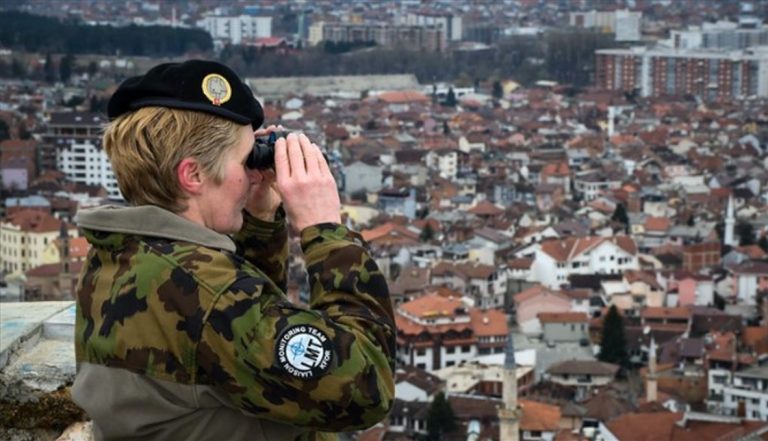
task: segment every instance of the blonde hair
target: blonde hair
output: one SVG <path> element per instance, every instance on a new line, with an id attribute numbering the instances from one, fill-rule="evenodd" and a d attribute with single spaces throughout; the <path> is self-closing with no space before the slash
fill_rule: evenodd
<path id="1" fill-rule="evenodd" d="M 155 205 L 177 213 L 186 209 L 185 196 L 178 182 L 176 169 L 185 157 L 197 159 L 203 173 L 213 179 L 217 184 L 222 181 L 225 152 L 237 145 L 239 138 L 238 131 L 242 126 L 228 120 L 205 113 L 161 107 L 146 107 L 121 116 L 107 125 L 103 137 L 103 146 L 109 158 L 120 189 L 126 201 L 134 205 Z"/>

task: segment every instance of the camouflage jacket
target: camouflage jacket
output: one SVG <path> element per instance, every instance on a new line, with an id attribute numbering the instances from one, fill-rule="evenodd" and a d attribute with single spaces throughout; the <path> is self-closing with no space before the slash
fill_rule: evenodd
<path id="1" fill-rule="evenodd" d="M 368 427 L 385 418 L 394 400 L 393 364 L 395 347 L 395 324 L 386 282 L 358 235 L 335 223 L 311 226 L 300 233 L 311 291 L 309 309 L 290 302 L 284 294 L 286 284 L 287 230 L 283 221 L 268 224 L 247 215 L 241 232 L 232 238 L 211 231 L 155 206 L 123 208 L 103 207 L 79 212 L 76 220 L 92 246 L 78 284 L 75 346 L 78 369 L 72 397 L 92 417 L 97 438 L 249 440 L 325 439 L 323 432 L 348 431 Z"/>

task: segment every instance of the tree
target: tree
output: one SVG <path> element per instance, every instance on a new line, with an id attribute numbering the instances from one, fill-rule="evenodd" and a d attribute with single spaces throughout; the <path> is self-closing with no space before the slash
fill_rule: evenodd
<path id="1" fill-rule="evenodd" d="M 72 74 L 75 58 L 70 52 L 61 58 L 59 66 L 59 74 L 60 80 L 64 83 L 68 82 Z"/>
<path id="2" fill-rule="evenodd" d="M 419 239 L 423 242 L 427 242 L 431 241 L 434 237 L 434 231 L 429 223 L 427 222 L 421 232 L 419 236 Z"/>
<path id="3" fill-rule="evenodd" d="M 626 340 L 624 332 L 624 326 L 623 319 L 619 313 L 615 305 L 612 305 L 605 317 L 603 323 L 601 345 L 600 352 L 597 358 L 601 361 L 627 366 L 628 360 Z"/>
<path id="4" fill-rule="evenodd" d="M 500 81 L 497 80 L 493 82 L 492 91 L 492 96 L 497 99 L 501 99 L 503 96 L 503 88 Z"/>
<path id="5" fill-rule="evenodd" d="M 49 83 L 54 83 L 56 79 L 56 72 L 53 61 L 52 56 L 50 52 L 48 52 L 45 57 L 44 74 L 45 81 Z"/>
<path id="6" fill-rule="evenodd" d="M 629 219 L 625 208 L 623 204 L 618 204 L 616 207 L 614 212 L 611 218 L 612 221 L 621 222 L 625 227 L 625 229 L 628 233 L 629 227 Z"/>
<path id="7" fill-rule="evenodd" d="M 0 120 L 0 141 L 10 139 L 10 133 L 8 125 L 5 120 L 1 119 Z"/>
<path id="8" fill-rule="evenodd" d="M 736 233 L 739 237 L 739 245 L 744 246 L 751 245 L 755 243 L 754 231 L 754 227 L 749 222 L 743 222 L 736 225 Z"/>
<path id="9" fill-rule="evenodd" d="M 455 93 L 453 89 L 454 88 L 449 88 L 449 90 L 446 97 L 445 104 L 447 106 L 451 107 L 455 107 L 457 103 Z"/>
<path id="10" fill-rule="evenodd" d="M 456 416 L 448 400 L 443 392 L 439 392 L 433 400 L 429 408 L 426 419 L 427 427 L 427 440 L 434 441 L 438 441 L 443 439 L 444 434 L 452 432 L 457 429 Z"/>

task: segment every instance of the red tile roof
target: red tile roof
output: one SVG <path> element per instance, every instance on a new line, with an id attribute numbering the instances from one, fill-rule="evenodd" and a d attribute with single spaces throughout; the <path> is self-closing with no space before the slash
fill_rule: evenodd
<path id="1" fill-rule="evenodd" d="M 629 254 L 634 255 L 637 253 L 637 248 L 633 239 L 627 236 L 601 237 L 593 236 L 587 237 L 570 237 L 563 240 L 557 239 L 544 241 L 541 245 L 541 250 L 546 253 L 559 262 L 567 262 L 597 247 L 604 242 L 608 242 L 612 243 Z"/>
<path id="2" fill-rule="evenodd" d="M 413 103 L 420 102 L 429 102 L 430 98 L 426 95 L 420 92 L 414 91 L 390 91 L 388 92 L 384 92 L 378 95 L 377 98 L 382 101 L 389 104 Z"/>
<path id="3" fill-rule="evenodd" d="M 522 399 L 518 401 L 522 412 L 522 416 L 520 422 L 520 430 L 527 431 L 556 431 L 560 429 L 559 424 L 561 416 L 560 407 L 535 401 Z"/>
<path id="4" fill-rule="evenodd" d="M 541 323 L 585 323 L 589 320 L 587 314 L 582 312 L 540 312 L 537 317 Z"/>
<path id="5" fill-rule="evenodd" d="M 19 227 L 21 231 L 39 233 L 48 233 L 60 230 L 62 221 L 48 213 L 43 211 L 32 209 L 23 209 L 14 212 L 7 217 L 4 221 L 10 223 Z M 68 229 L 74 228 L 68 225 Z"/>

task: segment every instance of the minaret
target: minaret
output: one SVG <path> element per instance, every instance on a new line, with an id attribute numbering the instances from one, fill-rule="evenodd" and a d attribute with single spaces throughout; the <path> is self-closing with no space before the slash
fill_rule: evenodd
<path id="1" fill-rule="evenodd" d="M 517 390 L 517 374 L 515 358 L 513 328 L 510 322 L 508 325 L 508 332 L 503 373 L 503 404 L 498 412 L 500 423 L 500 441 L 519 441 L 519 424 L 521 411 L 518 405 Z"/>
<path id="2" fill-rule="evenodd" d="M 657 366 L 656 347 L 655 340 L 652 335 L 649 352 L 649 370 L 647 375 L 646 392 L 646 402 L 655 402 L 657 399 Z"/>
<path id="3" fill-rule="evenodd" d="M 739 244 L 734 241 L 735 214 L 734 216 L 733 196 L 729 196 L 727 208 L 726 213 L 724 235 L 724 244 L 730 246 L 735 246 Z"/>

